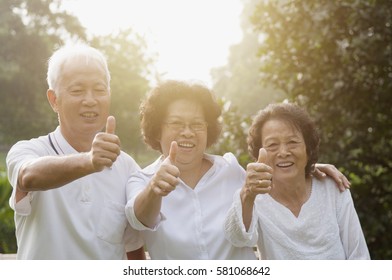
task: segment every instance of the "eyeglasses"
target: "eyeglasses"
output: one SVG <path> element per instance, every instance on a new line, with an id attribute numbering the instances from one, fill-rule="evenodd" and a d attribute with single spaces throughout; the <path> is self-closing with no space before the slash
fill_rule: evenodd
<path id="1" fill-rule="evenodd" d="M 168 128 L 174 131 L 180 131 L 184 130 L 187 125 L 191 130 L 195 131 L 205 131 L 208 125 L 207 122 L 197 122 L 187 123 L 180 121 L 171 121 L 169 122 L 164 122 L 165 126 L 166 124 Z"/>

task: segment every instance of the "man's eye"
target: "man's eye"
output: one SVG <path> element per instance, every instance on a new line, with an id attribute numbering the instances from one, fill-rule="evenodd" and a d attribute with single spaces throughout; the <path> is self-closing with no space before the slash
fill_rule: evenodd
<path id="1" fill-rule="evenodd" d="M 173 121 L 171 122 L 167 122 L 166 124 L 171 127 L 176 128 L 180 128 L 184 126 L 185 125 L 181 122 L 177 121 Z"/>
<path id="2" fill-rule="evenodd" d="M 70 93 L 73 95 L 79 95 L 83 93 L 83 90 L 81 89 L 74 89 L 70 90 Z"/>
<path id="3" fill-rule="evenodd" d="M 95 92 L 100 95 L 106 95 L 107 92 L 106 89 L 98 88 L 99 89 L 94 89 L 94 93 Z"/>
<path id="4" fill-rule="evenodd" d="M 171 124 L 174 126 L 178 127 L 182 127 L 185 125 L 181 122 L 172 122 Z"/>

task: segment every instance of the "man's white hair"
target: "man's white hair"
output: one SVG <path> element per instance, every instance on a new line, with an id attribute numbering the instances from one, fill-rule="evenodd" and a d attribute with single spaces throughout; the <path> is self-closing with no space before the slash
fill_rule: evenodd
<path id="1" fill-rule="evenodd" d="M 74 44 L 67 44 L 55 51 L 48 61 L 47 81 L 49 88 L 53 90 L 55 89 L 62 70 L 62 67 L 66 61 L 76 58 L 85 60 L 87 65 L 91 60 L 98 62 L 103 68 L 105 72 L 107 80 L 108 86 L 110 88 L 110 73 L 108 67 L 106 58 L 103 53 L 96 49 L 84 43 L 76 43 Z"/>

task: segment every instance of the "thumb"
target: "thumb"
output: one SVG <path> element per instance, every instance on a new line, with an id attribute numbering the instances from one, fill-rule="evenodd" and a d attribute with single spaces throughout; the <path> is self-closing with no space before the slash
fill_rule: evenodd
<path id="1" fill-rule="evenodd" d="M 107 119 L 106 126 L 106 130 L 105 132 L 110 134 L 114 134 L 115 133 L 116 121 L 114 117 L 115 116 L 109 116 Z"/>
<path id="2" fill-rule="evenodd" d="M 171 163 L 174 164 L 176 160 L 177 154 L 178 145 L 176 141 L 172 141 L 171 144 L 169 153 L 168 157 Z"/>
<path id="3" fill-rule="evenodd" d="M 267 152 L 265 148 L 260 148 L 257 162 L 260 163 L 266 163 L 267 161 Z"/>

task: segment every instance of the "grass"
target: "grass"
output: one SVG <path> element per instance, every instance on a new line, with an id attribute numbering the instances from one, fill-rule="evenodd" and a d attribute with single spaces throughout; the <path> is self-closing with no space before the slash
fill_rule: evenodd
<path id="1" fill-rule="evenodd" d="M 0 171 L 5 171 L 6 169 L 6 158 L 7 152 L 1 151 L 0 152 Z"/>

